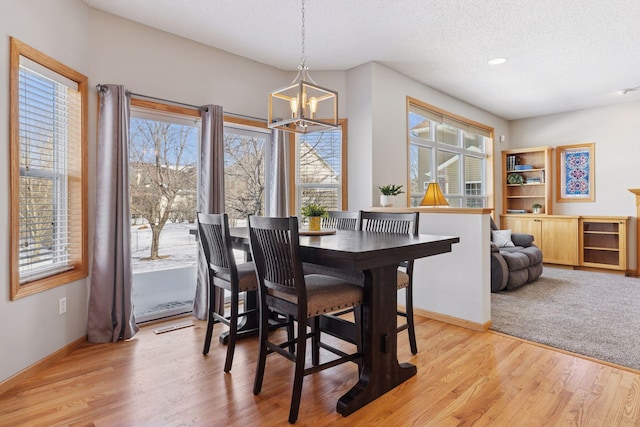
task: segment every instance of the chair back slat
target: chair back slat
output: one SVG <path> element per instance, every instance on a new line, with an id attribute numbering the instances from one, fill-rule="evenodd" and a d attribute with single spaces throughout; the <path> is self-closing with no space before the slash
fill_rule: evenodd
<path id="1" fill-rule="evenodd" d="M 228 273 L 230 269 L 235 269 L 235 259 L 233 258 L 230 244 L 225 237 L 228 233 L 228 218 L 226 214 L 208 214 L 198 213 L 198 218 L 199 240 L 207 262 L 211 268 L 218 272 Z"/>
<path id="2" fill-rule="evenodd" d="M 419 213 L 399 213 L 373 212 L 361 211 L 361 229 L 364 231 L 369 231 L 398 234 L 407 234 L 418 235 L 418 229 Z"/>
<path id="3" fill-rule="evenodd" d="M 360 211 L 354 211 L 352 212 L 348 211 L 329 211 L 327 217 L 323 218 L 322 224 L 323 228 L 347 230 L 356 230 L 359 228 L 360 218 Z"/>
<path id="4" fill-rule="evenodd" d="M 298 225 L 296 217 L 286 218 L 271 218 L 250 216 L 249 221 L 251 248 L 259 279 L 264 282 L 264 286 L 293 294 L 297 293 L 297 288 L 304 284 L 301 262 L 299 256 L 299 248 Z"/>

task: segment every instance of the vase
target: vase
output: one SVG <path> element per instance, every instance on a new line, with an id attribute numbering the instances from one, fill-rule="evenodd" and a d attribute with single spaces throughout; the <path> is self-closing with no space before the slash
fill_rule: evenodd
<path id="1" fill-rule="evenodd" d="M 309 223 L 308 227 L 309 231 L 320 231 L 321 227 L 321 217 L 309 217 Z"/>
<path id="2" fill-rule="evenodd" d="M 388 207 L 392 206 L 391 201 L 391 196 L 385 195 L 380 195 L 380 205 L 383 207 Z"/>

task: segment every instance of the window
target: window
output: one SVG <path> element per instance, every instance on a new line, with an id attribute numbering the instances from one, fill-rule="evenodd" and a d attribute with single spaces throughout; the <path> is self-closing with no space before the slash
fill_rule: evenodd
<path id="1" fill-rule="evenodd" d="M 271 131 L 266 128 L 265 124 L 246 120 L 239 120 L 226 116 L 224 131 L 225 195 L 225 210 L 228 215 L 231 226 L 245 226 L 248 215 L 264 215 L 267 207 L 265 197 L 267 175 L 265 158 L 267 158 L 271 139 Z"/>
<path id="2" fill-rule="evenodd" d="M 86 144 L 87 114 L 87 77 L 11 37 L 10 147 L 11 171 L 11 298 L 15 299 L 84 278 L 88 275 Z"/>
<path id="3" fill-rule="evenodd" d="M 453 207 L 481 208 L 488 206 L 488 184 L 490 180 L 487 173 L 489 157 L 488 153 L 491 147 L 493 129 L 450 114 L 408 97 L 409 173 L 411 206 L 418 206 L 429 182 L 437 181 L 449 203 Z"/>
<path id="4" fill-rule="evenodd" d="M 320 204 L 329 210 L 347 210 L 347 162 L 346 158 L 347 150 L 347 137 L 346 120 L 340 120 L 340 125 L 338 129 L 306 134 L 296 134 L 291 156 L 294 183 L 291 187 L 292 212 L 299 213 L 302 206 L 312 203 Z"/>
<path id="5" fill-rule="evenodd" d="M 132 261 L 134 314 L 138 323 L 145 322 L 192 311 L 195 292 L 198 245 L 196 238 L 196 216 L 199 144 L 201 127 L 200 112 L 196 110 L 132 97 L 131 104 L 129 159 L 129 180 L 131 223 L 131 253 Z"/>

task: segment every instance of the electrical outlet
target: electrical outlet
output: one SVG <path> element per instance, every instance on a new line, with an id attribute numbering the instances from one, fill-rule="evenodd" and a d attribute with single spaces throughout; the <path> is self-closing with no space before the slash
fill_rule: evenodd
<path id="1" fill-rule="evenodd" d="M 67 301 L 66 297 L 63 297 L 59 299 L 59 315 L 66 313 L 67 309 Z"/>

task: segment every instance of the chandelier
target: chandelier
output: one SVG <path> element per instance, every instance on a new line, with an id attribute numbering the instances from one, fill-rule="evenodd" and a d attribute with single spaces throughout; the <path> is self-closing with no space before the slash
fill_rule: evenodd
<path id="1" fill-rule="evenodd" d="M 296 133 L 308 133 L 338 128 L 337 92 L 318 86 L 309 75 L 305 52 L 305 0 L 302 0 L 302 10 L 301 57 L 297 75 L 290 85 L 272 91 L 269 96 L 268 127 Z"/>

